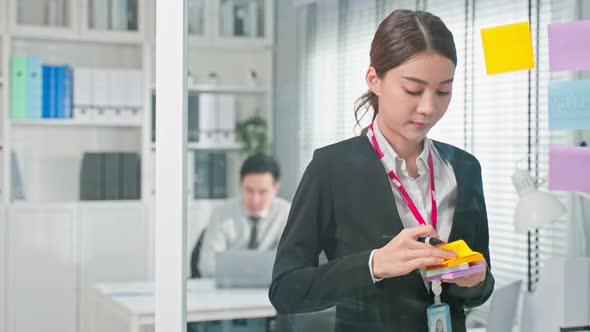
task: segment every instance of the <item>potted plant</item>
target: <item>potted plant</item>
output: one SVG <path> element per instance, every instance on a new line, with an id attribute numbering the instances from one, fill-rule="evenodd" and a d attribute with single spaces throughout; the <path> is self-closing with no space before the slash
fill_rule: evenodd
<path id="1" fill-rule="evenodd" d="M 245 119 L 237 124 L 237 130 L 238 138 L 242 146 L 241 151 L 248 155 L 258 153 L 268 153 L 267 124 L 265 119 L 257 114 Z"/>

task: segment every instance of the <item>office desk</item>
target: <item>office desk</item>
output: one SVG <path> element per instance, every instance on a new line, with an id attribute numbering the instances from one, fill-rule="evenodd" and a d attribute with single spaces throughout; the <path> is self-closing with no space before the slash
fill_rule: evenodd
<path id="1" fill-rule="evenodd" d="M 92 288 L 89 292 L 84 310 L 85 314 L 84 330 L 91 332 L 141 332 L 155 324 L 155 304 L 153 283 L 123 283 L 119 284 L 100 284 Z M 271 317 L 275 316 L 276 312 L 269 301 L 267 289 L 215 289 L 214 279 L 198 279 L 187 281 L 187 322 Z"/>

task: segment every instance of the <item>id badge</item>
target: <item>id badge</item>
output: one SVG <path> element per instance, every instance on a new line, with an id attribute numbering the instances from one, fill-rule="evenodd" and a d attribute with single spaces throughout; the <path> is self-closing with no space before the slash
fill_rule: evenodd
<path id="1" fill-rule="evenodd" d="M 448 305 L 444 303 L 437 303 L 439 304 L 434 304 L 427 308 L 428 332 L 452 332 L 450 310 Z"/>

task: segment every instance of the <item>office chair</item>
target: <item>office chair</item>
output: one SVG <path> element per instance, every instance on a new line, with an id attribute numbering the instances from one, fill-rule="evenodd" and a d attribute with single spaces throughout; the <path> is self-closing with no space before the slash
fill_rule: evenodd
<path id="1" fill-rule="evenodd" d="M 204 229 L 201 233 L 201 234 L 192 252 L 191 257 L 191 261 L 190 265 L 191 269 L 191 278 L 201 278 L 201 275 L 199 269 L 198 269 L 200 253 L 201 247 L 203 242 L 204 236 L 206 229 Z"/>

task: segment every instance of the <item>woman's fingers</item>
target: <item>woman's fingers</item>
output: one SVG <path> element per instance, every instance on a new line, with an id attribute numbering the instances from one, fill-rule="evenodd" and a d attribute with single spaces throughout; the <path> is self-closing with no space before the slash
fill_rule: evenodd
<path id="1" fill-rule="evenodd" d="M 485 271 L 484 273 L 480 273 L 467 276 L 453 279 L 446 280 L 442 280 L 443 282 L 448 283 L 452 283 L 457 285 L 461 287 L 473 287 L 485 280 Z"/>
<path id="2" fill-rule="evenodd" d="M 455 252 L 445 249 L 437 247 L 427 244 L 413 240 L 407 240 L 406 243 L 406 248 L 412 250 L 430 250 L 429 256 L 432 256 L 450 259 L 456 257 L 457 255 Z"/>
<path id="3" fill-rule="evenodd" d="M 441 258 L 427 257 L 421 257 L 419 258 L 418 258 L 407 261 L 405 265 L 408 272 L 409 272 L 422 267 L 434 265 L 438 265 L 444 261 L 445 260 Z"/>
<path id="4" fill-rule="evenodd" d="M 408 248 L 413 249 L 423 249 L 432 248 L 434 247 L 429 244 L 426 244 L 413 239 L 408 239 L 406 240 L 407 246 Z"/>
<path id="5" fill-rule="evenodd" d="M 457 256 L 455 252 L 437 247 L 417 241 L 418 237 L 424 236 L 439 237 L 436 231 L 430 224 L 417 227 L 409 228 L 404 229 L 383 247 L 377 250 L 373 256 L 373 270 L 377 277 L 392 277 L 406 274 L 415 269 L 439 264 L 443 262 L 447 259 L 451 259 Z"/>
<path id="6" fill-rule="evenodd" d="M 448 259 L 456 258 L 457 257 L 457 253 L 446 249 L 434 247 L 434 256 L 447 258 Z"/>
<path id="7" fill-rule="evenodd" d="M 401 232 L 407 234 L 407 236 L 413 238 L 413 239 L 417 239 L 417 237 L 423 236 L 438 237 L 438 234 L 436 230 L 430 225 L 424 225 L 410 228 L 406 228 Z"/>
<path id="8" fill-rule="evenodd" d="M 480 272 L 461 277 L 449 280 L 443 280 L 443 282 L 452 283 L 462 287 L 473 287 L 479 284 L 485 280 L 486 276 L 486 271 Z M 486 259 L 482 259 L 482 260 L 470 263 L 471 266 L 476 265 L 487 265 Z"/>
<path id="9" fill-rule="evenodd" d="M 417 249 L 410 249 L 406 250 L 404 257 L 409 260 L 422 257 L 427 258 L 436 258 L 447 259 L 455 257 L 456 255 L 454 252 L 430 246 L 429 247 Z"/>

